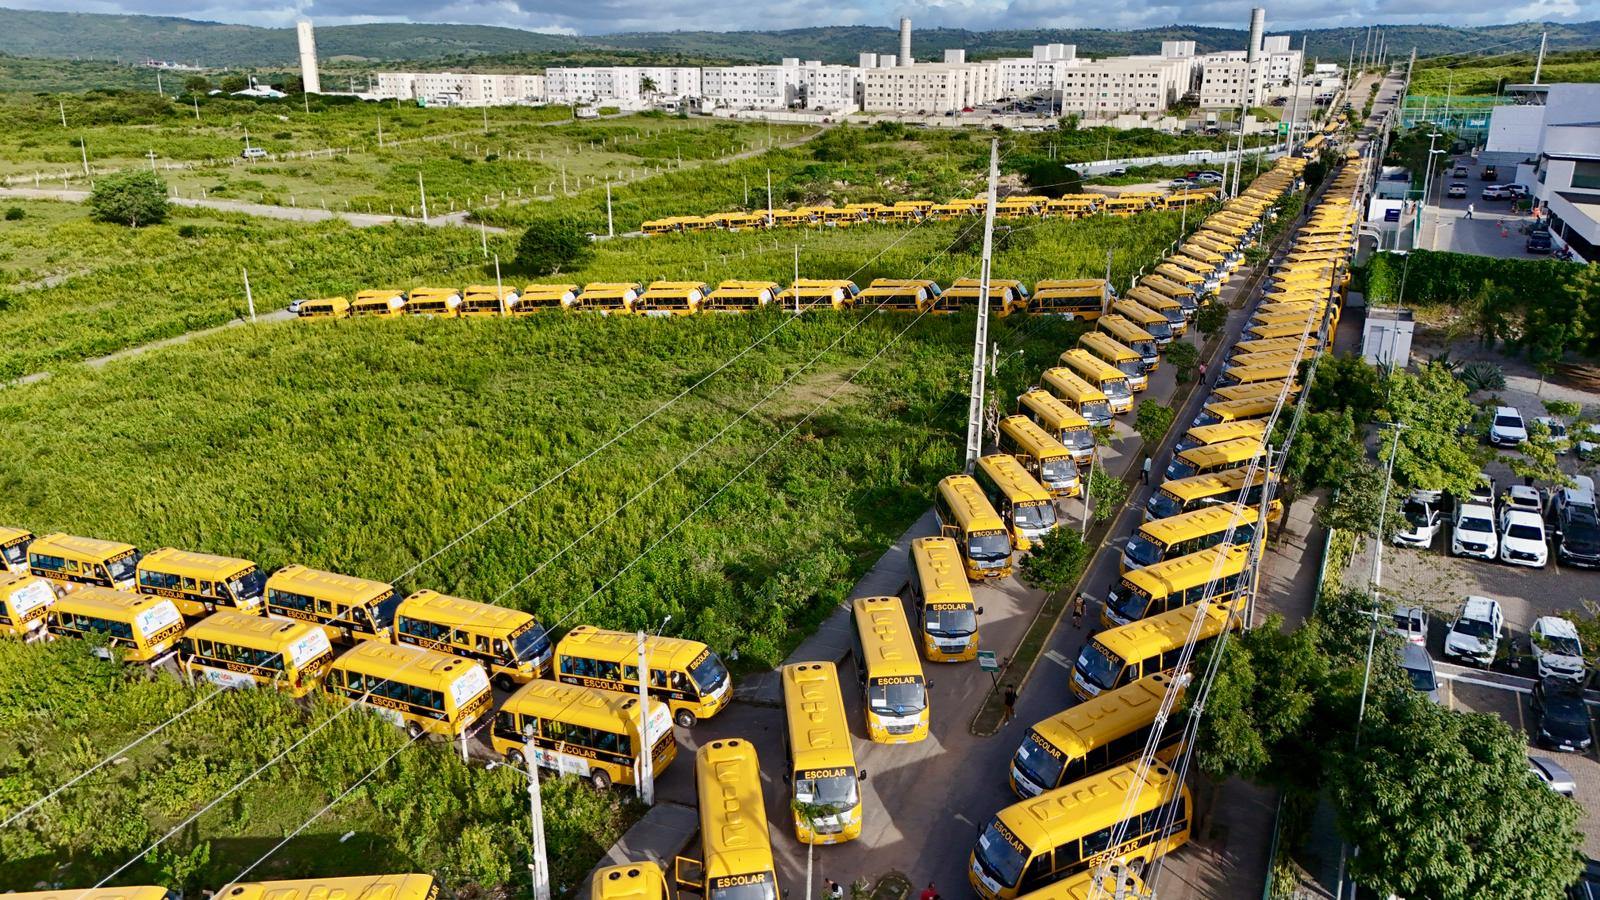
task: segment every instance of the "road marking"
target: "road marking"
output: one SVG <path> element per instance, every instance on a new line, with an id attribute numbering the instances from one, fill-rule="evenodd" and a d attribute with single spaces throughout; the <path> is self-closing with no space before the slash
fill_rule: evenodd
<path id="1" fill-rule="evenodd" d="M 1530 688 L 1489 681 L 1461 674 L 1447 673 L 1438 673 L 1439 678 L 1448 681 L 1458 681 L 1463 683 L 1509 691 L 1521 694 L 1531 694 Z"/>
<path id="2" fill-rule="evenodd" d="M 1071 662 L 1069 661 L 1057 651 L 1051 650 L 1045 653 L 1044 657 L 1054 663 L 1069 671 L 1071 670 L 1072 666 Z"/>

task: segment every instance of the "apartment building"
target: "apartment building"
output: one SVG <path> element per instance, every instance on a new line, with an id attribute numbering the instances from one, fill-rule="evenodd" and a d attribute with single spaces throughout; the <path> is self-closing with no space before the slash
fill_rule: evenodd
<path id="1" fill-rule="evenodd" d="M 884 112 L 933 114 L 991 103 L 1000 98 L 1000 65 L 996 62 L 942 63 L 917 63 L 907 66 L 870 68 L 864 71 L 862 109 L 868 112 Z"/>
<path id="2" fill-rule="evenodd" d="M 593 104 L 612 105 L 631 110 L 642 109 L 664 100 L 692 100 L 702 96 L 702 70 L 697 67 L 569 67 L 548 69 L 545 74 L 546 102 L 560 104 Z"/>
<path id="3" fill-rule="evenodd" d="M 700 100 L 703 107 L 720 107 L 740 109 L 781 110 L 791 107 L 799 92 L 798 60 L 785 60 L 783 65 L 706 67 L 701 70 L 701 91 Z"/>
<path id="4" fill-rule="evenodd" d="M 1193 66 L 1190 57 L 1170 58 L 1155 56 L 1115 57 L 1089 61 L 1065 70 L 1059 88 L 1059 108 L 1062 112 L 1103 117 L 1126 113 L 1161 113 L 1190 90 Z"/>
<path id="5" fill-rule="evenodd" d="M 489 106 L 541 102 L 546 92 L 545 77 L 540 75 L 455 73 L 379 73 L 376 94 L 377 99 L 419 100 L 430 105 Z"/>

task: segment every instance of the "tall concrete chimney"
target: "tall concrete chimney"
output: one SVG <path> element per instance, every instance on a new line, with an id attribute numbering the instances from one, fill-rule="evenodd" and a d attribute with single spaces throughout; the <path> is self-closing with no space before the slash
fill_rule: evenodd
<path id="1" fill-rule="evenodd" d="M 911 54 L 911 19 L 902 17 L 899 24 L 899 53 L 898 58 L 900 66 L 910 66 L 913 62 Z"/>
<path id="2" fill-rule="evenodd" d="M 321 93 L 317 54 L 312 23 L 310 20 L 300 20 L 297 24 L 297 31 L 303 90 L 307 93 Z"/>
<path id="3" fill-rule="evenodd" d="M 1250 23 L 1248 43 L 1246 50 L 1246 62 L 1256 62 L 1261 50 L 1263 38 L 1265 9 L 1257 7 L 1252 9 Z"/>

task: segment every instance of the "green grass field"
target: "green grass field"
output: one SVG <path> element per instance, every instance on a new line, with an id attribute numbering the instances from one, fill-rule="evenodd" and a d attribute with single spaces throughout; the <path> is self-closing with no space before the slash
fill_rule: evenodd
<path id="1" fill-rule="evenodd" d="M 1444 57 L 1419 63 L 1410 88 L 1410 94 L 1444 96 L 1448 92 L 1456 96 L 1479 95 L 1497 96 L 1503 84 L 1532 82 L 1534 62 L 1531 54 L 1511 57 L 1497 56 L 1481 62 L 1462 57 Z M 1547 54 L 1541 73 L 1541 82 L 1548 84 L 1563 82 L 1600 82 L 1600 52 L 1580 51 Z"/>

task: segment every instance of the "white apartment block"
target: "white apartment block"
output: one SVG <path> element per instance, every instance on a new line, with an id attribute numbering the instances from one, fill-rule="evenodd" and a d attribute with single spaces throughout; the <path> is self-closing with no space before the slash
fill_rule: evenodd
<path id="1" fill-rule="evenodd" d="M 695 99 L 702 96 L 702 70 L 697 67 L 580 67 L 548 69 L 545 74 L 546 101 L 558 104 L 584 104 L 595 103 L 633 110 L 646 108 L 661 100 Z"/>
<path id="2" fill-rule="evenodd" d="M 853 111 L 860 108 L 863 85 L 863 72 L 859 67 L 840 65 L 825 65 L 818 61 L 807 61 L 797 68 L 798 80 L 798 99 L 806 109 L 833 112 Z"/>
<path id="3" fill-rule="evenodd" d="M 1230 51 L 1208 54 L 1199 58 L 1201 70 L 1200 103 L 1201 107 L 1218 107 L 1258 105 L 1264 102 L 1271 89 L 1293 84 L 1300 79 L 1303 68 L 1303 53 L 1290 47 L 1290 36 L 1270 36 L 1263 39 L 1262 49 L 1253 62 L 1248 61 L 1248 51 Z"/>
<path id="4" fill-rule="evenodd" d="M 1080 65 L 1064 70 L 1059 87 L 1059 108 L 1062 112 L 1104 117 L 1126 113 L 1160 113 L 1179 100 L 1190 88 L 1192 76 L 1192 61 L 1185 57 L 1171 59 L 1157 56 L 1134 56 L 1082 61 Z"/>
<path id="5" fill-rule="evenodd" d="M 545 94 L 545 77 L 541 75 L 446 73 L 379 73 L 376 95 L 378 99 L 420 100 L 431 105 L 488 106 L 541 102 Z"/>
<path id="6" fill-rule="evenodd" d="M 799 92 L 799 69 L 797 60 L 786 60 L 784 65 L 705 67 L 702 71 L 702 89 L 701 98 L 703 106 L 739 109 L 780 110 L 789 109 Z"/>
<path id="7" fill-rule="evenodd" d="M 891 68 L 874 68 L 865 70 L 862 108 L 869 112 L 940 113 L 994 102 L 1000 95 L 1000 65 L 996 62 L 970 63 L 922 63 Z"/>

